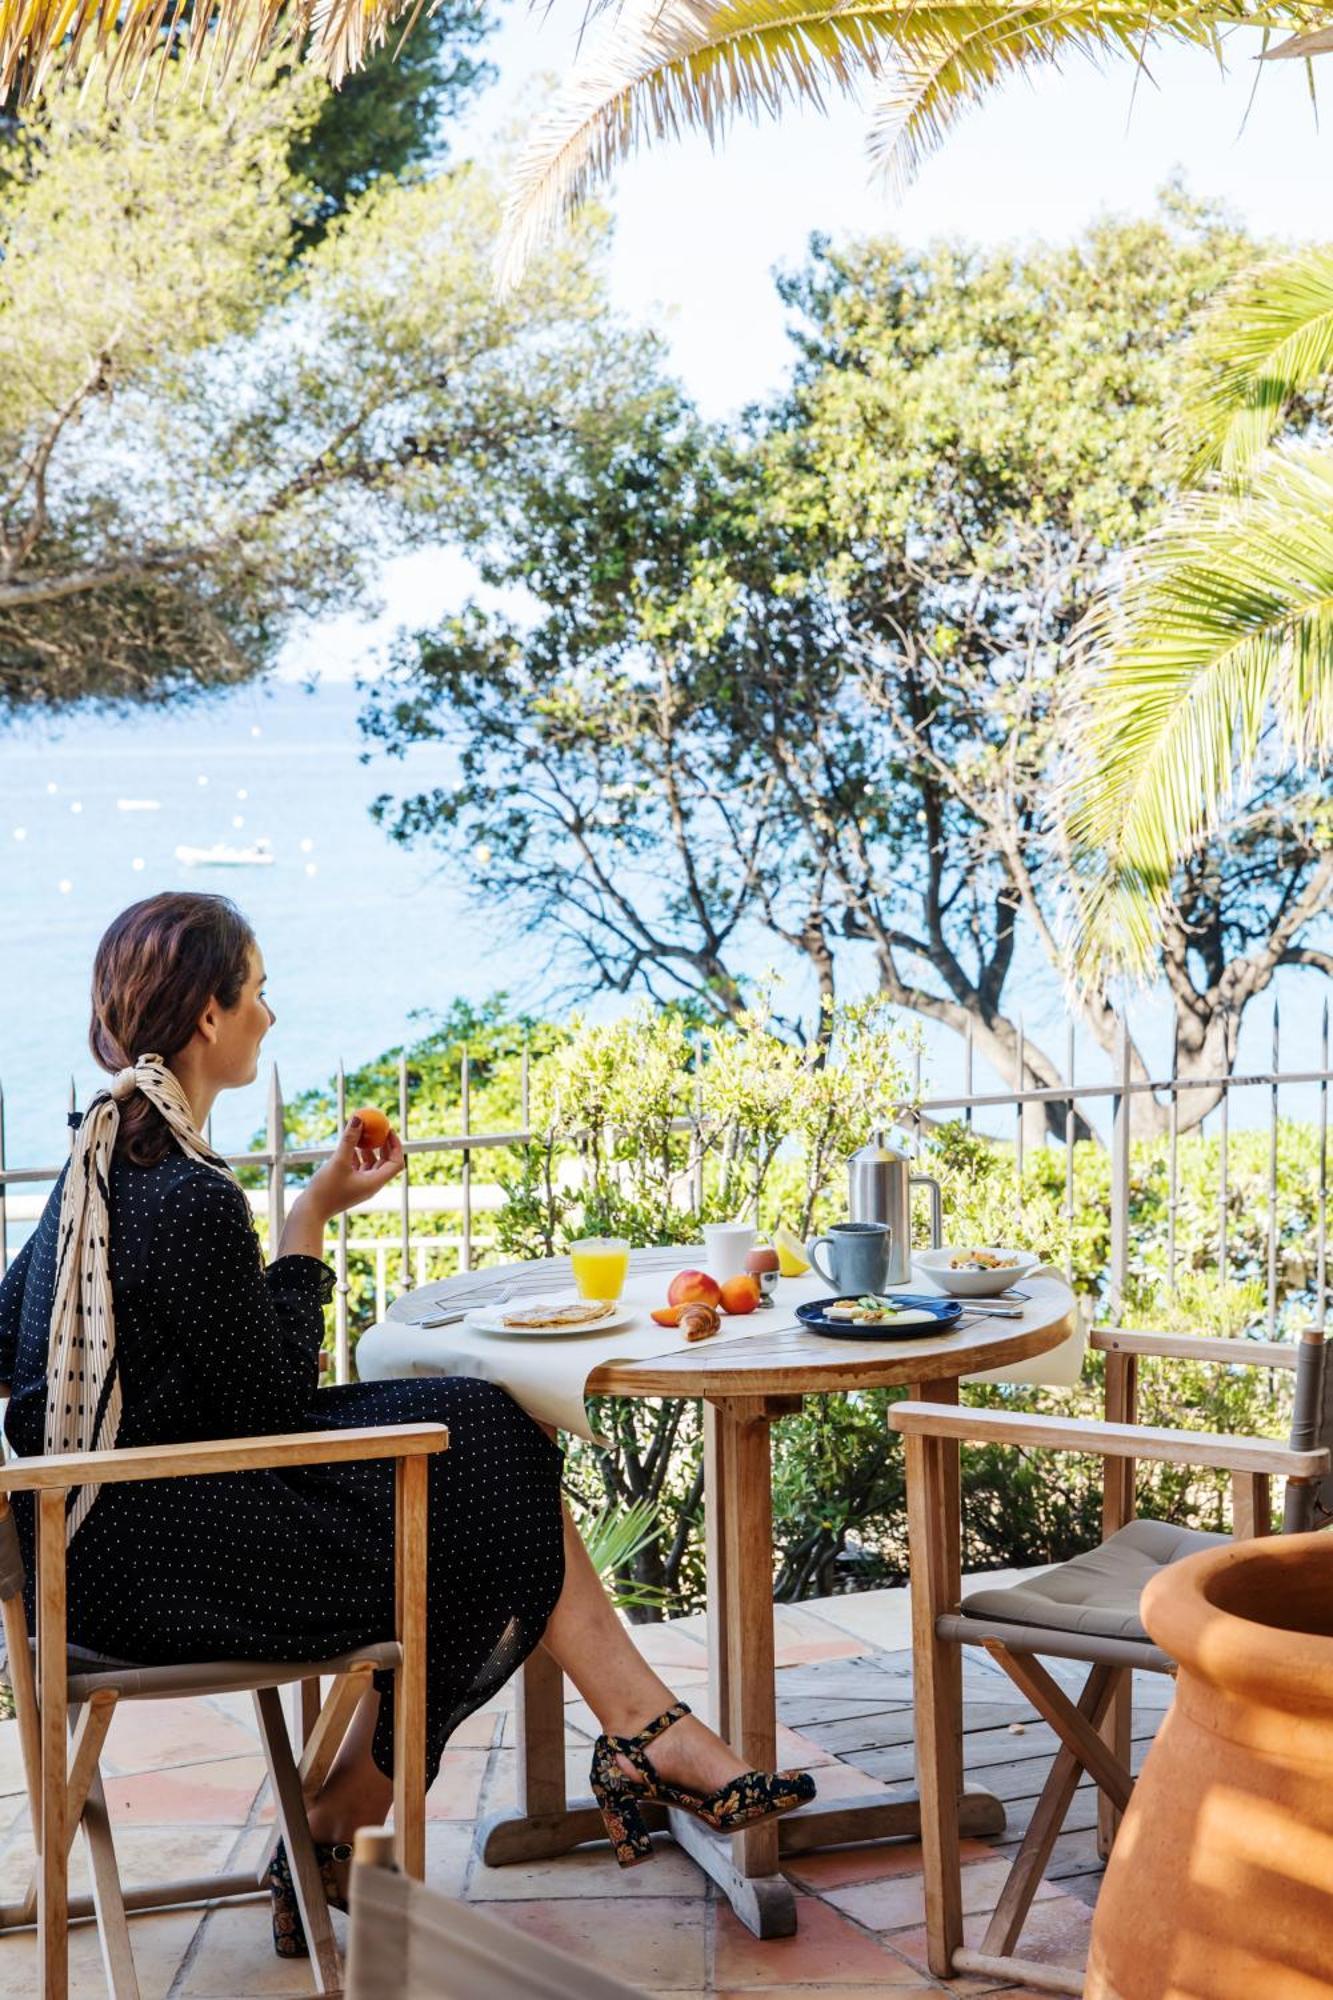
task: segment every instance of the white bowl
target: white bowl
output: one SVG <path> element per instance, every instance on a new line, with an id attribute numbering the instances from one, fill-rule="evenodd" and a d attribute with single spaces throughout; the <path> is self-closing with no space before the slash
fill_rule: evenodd
<path id="1" fill-rule="evenodd" d="M 913 1268 L 950 1296 L 961 1298 L 992 1298 L 1021 1283 L 1042 1261 L 1036 1254 L 999 1246 L 966 1246 L 913 1253 Z M 978 1248 L 1015 1261 L 1000 1269 L 977 1272 L 950 1269 L 952 1259 Z"/>

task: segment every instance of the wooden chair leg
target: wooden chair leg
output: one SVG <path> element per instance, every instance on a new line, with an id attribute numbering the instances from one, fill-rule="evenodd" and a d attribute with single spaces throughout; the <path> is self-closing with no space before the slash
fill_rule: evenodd
<path id="1" fill-rule="evenodd" d="M 100 1771 L 93 1768 L 82 1813 L 82 1824 L 89 1856 L 93 1898 L 104 1970 L 111 2000 L 141 2000 L 130 1940 L 129 1925 Z"/>
<path id="2" fill-rule="evenodd" d="M 1133 1689 L 1132 1674 L 1125 1671 L 1111 1700 L 1101 1727 L 1101 1736 L 1107 1750 L 1118 1765 L 1128 1770 L 1132 1756 L 1133 1722 Z M 1108 1860 L 1123 1816 L 1123 1809 L 1105 1789 L 1099 1789 L 1098 1803 L 1097 1850 L 1102 1861 Z"/>
<path id="3" fill-rule="evenodd" d="M 907 1434 L 906 1443 L 917 1778 L 920 1803 L 929 1970 L 938 1977 L 952 1977 L 955 1953 L 963 1943 L 958 1803 L 963 1778 L 959 1750 L 960 1716 L 955 1692 L 959 1677 L 958 1648 L 937 1635 L 940 1615 L 955 1608 L 950 1596 L 954 1562 L 946 1544 L 953 1513 L 950 1500 L 957 1467 L 957 1446 L 939 1438 Z"/>
<path id="4" fill-rule="evenodd" d="M 359 1703 L 372 1684 L 373 1668 L 366 1664 L 334 1678 L 328 1696 L 309 1728 L 302 1713 L 302 1749 L 299 1772 L 303 1793 L 307 1800 L 312 1799 L 322 1786 Z M 278 1839 L 276 1828 L 265 1847 L 257 1868 L 257 1880 L 262 1881 L 267 1874 Z M 304 1698 L 305 1690 L 319 1686 L 319 1682 L 307 1681 L 299 1684 Z"/>
<path id="5" fill-rule="evenodd" d="M 326 1897 L 307 1822 L 305 1801 L 285 1722 L 280 1691 L 274 1687 L 255 1691 L 254 1699 L 280 1827 L 285 1844 L 318 1992 L 337 1993 L 342 1987 L 341 1968 Z"/>
<path id="6" fill-rule="evenodd" d="M 1080 1734 L 1071 1745 L 1067 1716 L 1061 1713 L 1059 1720 L 1037 1700 L 1028 1676 L 1021 1678 L 1014 1668 L 1036 1665 L 1026 1657 L 1011 1655 L 1004 1647 L 986 1647 L 1057 1730 L 1062 1740 L 1031 1820 L 1016 1855 L 980 1947 L 982 1954 L 1007 1956 L 1013 1952 L 1055 1842 L 1066 1817 L 1084 1768 L 1081 1750 L 1086 1747 L 1086 1737 Z M 1121 1669 L 1103 1665 L 1093 1668 L 1076 1707 L 1059 1691 L 1068 1710 L 1076 1716 L 1083 1732 L 1098 1742 L 1095 1732 L 1104 1715 Z"/>
<path id="7" fill-rule="evenodd" d="M 418 1880 L 424 1879 L 425 1861 L 426 1582 L 428 1463 L 424 1457 L 399 1459 L 396 1477 L 396 1627 L 403 1660 L 395 1676 L 393 1813 L 397 1860 L 404 1873 Z"/>
<path id="8" fill-rule="evenodd" d="M 42 1828 L 38 1909 L 38 1953 L 42 1971 L 42 2000 L 68 2000 L 67 1653 L 65 1534 L 67 1491 L 50 1488 L 37 1494 L 37 1632 L 41 1762 Z"/>

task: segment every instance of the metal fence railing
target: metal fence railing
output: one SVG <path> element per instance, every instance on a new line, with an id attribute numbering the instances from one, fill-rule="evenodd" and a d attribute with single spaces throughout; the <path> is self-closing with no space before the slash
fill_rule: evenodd
<path id="1" fill-rule="evenodd" d="M 1273 1010 L 1272 1067 L 1260 1073 L 1143 1079 L 1132 1077 L 1128 1029 L 1123 1029 L 1111 1079 L 1079 1081 L 1074 1074 L 1074 1038 L 1068 1037 L 1067 1080 L 1035 1088 L 974 1093 L 970 1044 L 965 1050 L 965 1088 L 958 1094 L 920 1095 L 904 1115 L 928 1122 L 1012 1118 L 1015 1212 L 1021 1217 L 1029 1145 L 1023 1116 L 1030 1106 L 1047 1109 L 1047 1139 L 1054 1137 L 1064 1152 L 1064 1217 L 1071 1233 L 1075 1217 L 1075 1135 L 1081 1113 L 1105 1124 L 1109 1112 L 1110 1258 L 1106 1274 L 1108 1307 L 1114 1316 L 1124 1301 L 1131 1265 L 1131 1115 L 1135 1098 L 1153 1093 L 1166 1114 L 1167 1291 L 1175 1292 L 1179 1177 L 1179 1106 L 1187 1093 L 1204 1088 L 1219 1095 L 1205 1125 L 1217 1141 L 1215 1267 L 1225 1279 L 1229 1264 L 1231 1102 L 1238 1091 L 1266 1092 L 1268 1159 L 1267 1213 L 1265 1225 L 1266 1313 L 1268 1337 L 1277 1327 L 1281 1243 L 1278 1186 L 1279 1135 L 1285 1095 L 1297 1090 L 1314 1094 L 1314 1316 L 1322 1326 L 1327 1310 L 1329 1014 L 1325 1003 L 1318 1065 L 1311 1069 L 1283 1071 L 1278 1010 Z M 369 1234 L 345 1214 L 332 1230 L 335 1269 L 333 1372 L 338 1383 L 350 1379 L 349 1262 L 354 1256 L 369 1261 L 378 1316 L 383 1317 L 391 1296 L 428 1280 L 432 1262 L 453 1258 L 453 1269 L 472 1270 L 477 1253 L 496 1241 L 485 1220 L 498 1190 L 474 1177 L 478 1161 L 489 1153 L 521 1148 L 542 1136 L 530 1130 L 530 1060 L 521 1052 L 520 1119 L 516 1130 L 488 1131 L 473 1128 L 470 1062 L 466 1049 L 459 1054 L 459 1131 L 449 1134 L 414 1134 L 407 1058 L 400 1060 L 397 1074 L 397 1126 L 407 1155 L 405 1168 L 392 1197 L 397 1225 L 392 1235 Z M 265 1145 L 226 1158 L 236 1168 L 261 1169 L 264 1190 L 253 1197 L 271 1247 L 277 1245 L 293 1190 L 287 1185 L 292 1168 L 315 1166 L 330 1155 L 331 1143 L 315 1146 L 289 1144 L 280 1078 L 275 1066 L 268 1085 Z M 0 1272 L 8 1267 L 11 1191 L 24 1187 L 50 1186 L 60 1166 L 10 1166 L 5 1149 L 4 1097 L 0 1088 Z M 702 1205 L 703 1148 L 698 1094 L 693 1115 L 676 1121 L 680 1131 L 691 1135 L 683 1196 Z M 458 1155 L 459 1177 L 442 1205 L 440 1188 L 413 1182 L 412 1162 L 428 1155 Z M 341 1065 L 335 1081 L 336 1131 L 347 1119 L 346 1079 Z M 1063 1133 L 1050 1134 L 1049 1107 L 1064 1107 Z M 423 1227 L 427 1209 L 447 1212 L 447 1227 Z"/>

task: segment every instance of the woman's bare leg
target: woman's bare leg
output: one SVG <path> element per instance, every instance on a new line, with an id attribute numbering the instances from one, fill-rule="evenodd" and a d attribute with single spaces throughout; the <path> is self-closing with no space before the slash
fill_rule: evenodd
<path id="1" fill-rule="evenodd" d="M 609 1735 L 632 1735 L 675 1702 L 675 1695 L 640 1654 L 620 1620 L 567 1511 L 565 1515 L 565 1578 L 562 1592 L 544 1633 L 543 1644 L 560 1664 Z M 698 1717 L 690 1716 L 675 1725 L 651 1747 L 650 1758 L 661 1777 L 689 1789 L 708 1792 L 725 1784 L 748 1768 Z"/>
<path id="2" fill-rule="evenodd" d="M 619 1618 L 566 1509 L 564 1516 L 565 1574 L 562 1590 L 542 1639 L 609 1735 L 632 1735 L 676 1702 L 674 1693 L 641 1656 Z M 361 1700 L 325 1783 L 309 1810 L 313 1838 L 330 1842 L 350 1839 L 359 1826 L 383 1823 L 391 1804 L 392 1786 L 374 1764 L 370 1753 L 381 1699 L 372 1686 Z M 651 1761 L 664 1780 L 706 1793 L 729 1782 L 748 1767 L 698 1718 L 691 1715 L 672 1727 L 650 1750 Z"/>

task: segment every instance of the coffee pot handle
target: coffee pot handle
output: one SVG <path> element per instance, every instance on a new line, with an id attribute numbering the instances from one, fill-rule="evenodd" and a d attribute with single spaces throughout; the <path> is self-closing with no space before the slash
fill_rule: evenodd
<path id="1" fill-rule="evenodd" d="M 912 1174 L 909 1178 L 909 1187 L 914 1188 L 922 1185 L 930 1190 L 931 1234 L 931 1248 L 937 1249 L 942 1246 L 942 1195 L 940 1183 L 932 1176 Z"/>

